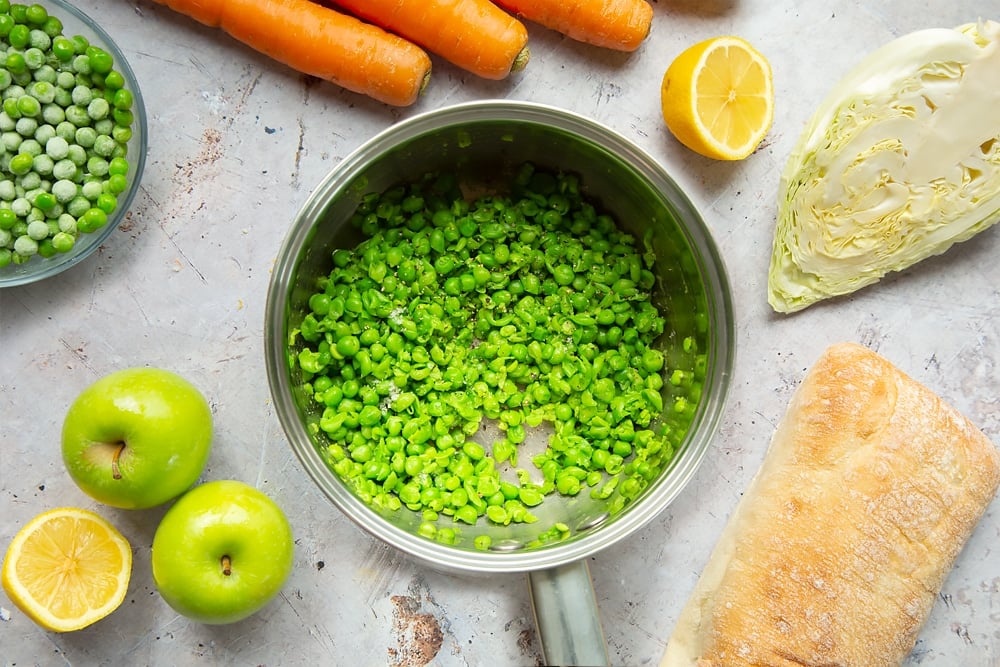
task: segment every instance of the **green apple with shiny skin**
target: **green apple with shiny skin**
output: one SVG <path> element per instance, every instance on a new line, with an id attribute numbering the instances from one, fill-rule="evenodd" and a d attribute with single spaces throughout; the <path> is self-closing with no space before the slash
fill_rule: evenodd
<path id="1" fill-rule="evenodd" d="M 177 612 L 196 621 L 209 624 L 224 624 L 239 621 L 260 610 L 280 592 L 292 569 L 294 551 L 292 531 L 284 512 L 268 495 L 245 483 L 233 480 L 219 480 L 200 484 L 184 494 L 165 514 L 154 535 L 151 558 L 153 579 L 163 599 Z"/>
<path id="2" fill-rule="evenodd" d="M 193 384 L 174 372 L 158 368 L 138 367 L 113 372 L 97 380 L 82 391 L 68 409 L 62 428 L 62 453 L 65 465 L 72 478 L 85 493 L 104 504 L 127 509 L 145 509 L 163 504 L 191 488 L 205 468 L 211 448 L 212 434 L 212 415 L 207 400 Z"/>

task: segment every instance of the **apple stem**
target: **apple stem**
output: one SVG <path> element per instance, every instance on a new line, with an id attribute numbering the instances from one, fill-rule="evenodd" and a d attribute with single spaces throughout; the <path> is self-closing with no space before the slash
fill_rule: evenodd
<path id="1" fill-rule="evenodd" d="M 223 555 L 221 559 L 222 573 L 226 576 L 230 576 L 232 572 L 231 567 L 231 560 L 229 555 Z"/>
<path id="2" fill-rule="evenodd" d="M 119 458 L 126 447 L 125 443 L 120 443 L 114 454 L 111 462 L 113 478 L 116 480 L 122 479 L 122 475 L 119 466 Z"/>

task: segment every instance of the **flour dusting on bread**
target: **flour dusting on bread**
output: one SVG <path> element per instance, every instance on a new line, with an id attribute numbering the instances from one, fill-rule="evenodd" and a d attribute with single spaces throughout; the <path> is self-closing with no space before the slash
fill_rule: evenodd
<path id="1" fill-rule="evenodd" d="M 764 461 L 725 527 L 667 645 L 660 667 L 799 667 L 812 664 L 845 667 L 892 667 L 900 665 L 912 648 L 951 567 L 1000 485 L 1000 455 L 995 445 L 963 415 L 875 352 L 851 342 L 831 345 L 808 372 L 775 431 Z"/>

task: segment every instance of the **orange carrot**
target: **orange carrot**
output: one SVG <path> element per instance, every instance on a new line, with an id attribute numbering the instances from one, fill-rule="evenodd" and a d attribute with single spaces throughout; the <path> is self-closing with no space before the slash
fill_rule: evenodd
<path id="1" fill-rule="evenodd" d="M 394 106 L 407 106 L 414 102 L 429 80 L 432 65 L 428 54 L 415 44 L 368 23 L 307 0 L 154 0 L 205 25 L 221 29 L 240 42 L 300 72 L 320 78 Z"/>
<path id="2" fill-rule="evenodd" d="M 521 22 L 488 0 L 325 0 L 351 12 L 361 18 L 407 38 L 452 63 L 483 78 L 499 80 L 524 67 L 529 59 L 527 30 Z"/>
<path id="3" fill-rule="evenodd" d="M 623 51 L 635 51 L 649 34 L 653 13 L 652 6 L 645 0 L 493 0 L 496 4 L 524 19 L 535 22 L 564 34 L 576 40 L 602 47 Z"/>

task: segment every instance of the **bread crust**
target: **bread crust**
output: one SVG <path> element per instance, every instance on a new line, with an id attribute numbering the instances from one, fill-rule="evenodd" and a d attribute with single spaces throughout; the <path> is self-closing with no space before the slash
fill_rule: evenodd
<path id="1" fill-rule="evenodd" d="M 875 352 L 854 343 L 837 343 L 826 350 L 797 389 L 774 434 L 765 459 L 725 527 L 667 645 L 660 667 L 864 667 L 899 666 L 910 652 L 950 569 L 1000 485 L 1000 456 L 995 445 L 965 417 Z"/>

